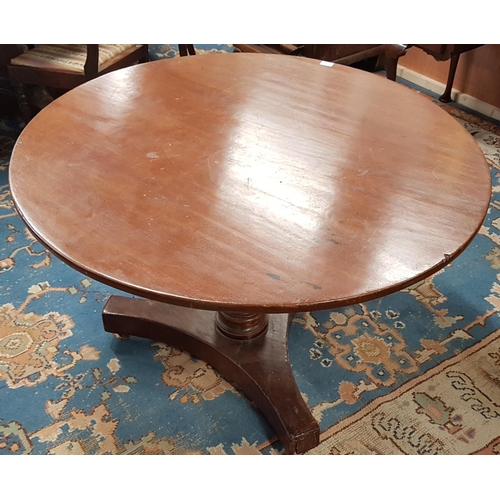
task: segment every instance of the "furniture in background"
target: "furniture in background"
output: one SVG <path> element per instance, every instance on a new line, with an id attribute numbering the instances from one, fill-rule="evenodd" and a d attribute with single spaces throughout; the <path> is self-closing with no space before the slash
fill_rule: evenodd
<path id="1" fill-rule="evenodd" d="M 409 286 L 439 271 L 460 254 L 478 231 L 488 209 L 491 192 L 490 171 L 484 155 L 465 129 L 439 107 L 403 86 L 342 65 L 327 67 L 310 58 L 241 54 L 227 58 L 215 54 L 199 57 L 181 57 L 133 67 L 122 75 L 112 73 L 73 90 L 27 126 L 15 148 L 10 165 L 11 191 L 18 210 L 34 235 L 55 255 L 87 276 L 145 299 L 111 296 L 103 312 L 105 330 L 123 336 L 141 336 L 182 349 L 207 362 L 250 398 L 269 420 L 288 453 L 303 453 L 318 444 L 319 427 L 295 383 L 287 351 L 288 332 L 295 313 L 347 306 L 374 299 Z M 368 326 L 352 354 L 377 367 L 372 351 L 388 348 L 383 339 L 371 337 Z M 127 93 L 126 113 L 116 120 L 116 104 L 128 89 L 140 86 L 141 91 Z"/>
<path id="2" fill-rule="evenodd" d="M 192 55 L 196 55 L 196 52 L 193 44 L 178 44 L 179 55 L 182 57 L 183 56 Z"/>
<path id="3" fill-rule="evenodd" d="M 232 44 L 236 52 L 261 53 L 275 54 L 296 55 L 301 55 L 301 51 L 304 45 L 282 44 Z"/>
<path id="4" fill-rule="evenodd" d="M 443 61 L 450 60 L 450 64 L 446 87 L 444 93 L 439 98 L 440 101 L 445 102 L 450 102 L 454 79 L 460 56 L 463 53 L 480 47 L 485 44 L 468 45 L 462 44 L 409 44 L 407 48 L 414 47 L 422 49 L 428 54 L 432 55 L 437 61 Z"/>
<path id="5" fill-rule="evenodd" d="M 345 65 L 352 65 L 371 58 L 378 58 L 378 63 L 385 69 L 388 80 L 396 81 L 396 71 L 399 58 L 405 54 L 406 46 L 399 44 L 369 45 L 349 44 L 305 44 L 303 50 L 304 57 L 311 57 Z"/>
<path id="6" fill-rule="evenodd" d="M 234 44 L 234 47 L 241 52 L 250 52 L 283 54 L 301 56 L 318 59 L 345 65 L 351 65 L 374 58 L 386 71 L 388 79 L 395 81 L 397 65 L 399 58 L 405 54 L 406 46 L 398 44 L 375 45 L 349 44 L 306 44 L 302 45 L 284 44 L 271 44 L 267 45 L 251 44 Z M 376 64 L 372 67 L 375 68 Z"/>
<path id="7" fill-rule="evenodd" d="M 27 123 L 32 119 L 36 112 L 26 92 L 26 85 L 41 86 L 66 91 L 106 73 L 138 63 L 149 61 L 148 44 L 61 44 L 59 45 L 44 45 L 28 46 L 26 51 L 12 58 L 8 66 L 9 77 L 15 89 L 23 119 Z"/>

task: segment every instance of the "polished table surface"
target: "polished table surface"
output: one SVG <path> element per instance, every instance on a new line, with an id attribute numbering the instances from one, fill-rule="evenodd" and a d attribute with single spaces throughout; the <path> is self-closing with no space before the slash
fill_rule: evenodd
<path id="1" fill-rule="evenodd" d="M 116 72 L 77 88 L 41 112 L 20 137 L 11 164 L 11 187 L 19 209 L 31 229 L 50 249 L 79 270 L 124 290 L 157 300 L 209 309 L 259 310 L 285 312 L 327 308 L 369 299 L 401 288 L 436 271 L 461 251 L 476 232 L 486 211 L 490 194 L 490 176 L 484 156 L 468 133 L 446 113 L 411 90 L 368 73 L 338 65 L 326 67 L 313 60 L 257 54 L 218 54 L 155 62 Z"/>
<path id="2" fill-rule="evenodd" d="M 10 177 L 14 201 L 30 229 L 50 250 L 76 269 L 111 286 L 156 301 L 204 310 L 267 313 L 290 313 L 341 306 L 376 298 L 402 288 L 436 272 L 462 252 L 478 230 L 487 211 L 491 190 L 490 172 L 482 152 L 464 128 L 440 108 L 408 88 L 375 75 L 340 65 L 329 67 L 316 60 L 263 54 L 214 54 L 147 63 L 106 75 L 69 92 L 41 111 L 20 136 L 12 157 Z"/>

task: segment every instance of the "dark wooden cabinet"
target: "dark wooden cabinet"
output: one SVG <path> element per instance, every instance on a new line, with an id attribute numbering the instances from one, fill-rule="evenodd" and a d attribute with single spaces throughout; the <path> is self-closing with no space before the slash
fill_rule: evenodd
<path id="1" fill-rule="evenodd" d="M 336 62 L 344 60 L 355 62 L 371 57 L 372 55 L 378 55 L 382 50 L 383 45 L 377 44 L 368 45 L 364 44 L 304 44 L 302 52 L 303 56 L 329 61 Z"/>
<path id="2" fill-rule="evenodd" d="M 419 48 L 423 50 L 434 57 L 437 61 L 446 61 L 454 56 L 482 46 L 483 45 L 451 44 L 415 44 L 414 46 Z"/>
<path id="3" fill-rule="evenodd" d="M 398 59 L 405 54 L 406 46 L 397 44 L 305 44 L 301 45 L 283 44 L 234 44 L 236 50 L 244 52 L 268 53 L 294 55 L 323 60 L 339 64 L 352 65 L 373 58 L 377 59 L 386 70 L 387 78 L 392 80 L 396 80 L 396 71 Z"/>

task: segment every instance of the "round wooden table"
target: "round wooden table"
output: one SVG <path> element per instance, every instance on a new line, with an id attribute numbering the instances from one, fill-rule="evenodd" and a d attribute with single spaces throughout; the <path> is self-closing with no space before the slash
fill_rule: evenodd
<path id="1" fill-rule="evenodd" d="M 448 114 L 413 91 L 375 75 L 339 65 L 330 67 L 312 59 L 260 54 L 217 54 L 151 62 L 108 74 L 67 93 L 39 113 L 24 130 L 15 147 L 10 168 L 11 190 L 19 212 L 34 235 L 54 254 L 87 276 L 148 300 L 112 296 L 103 311 L 105 330 L 124 336 L 137 335 L 169 343 L 209 362 L 262 409 L 289 453 L 304 452 L 318 444 L 319 428 L 297 389 L 288 360 L 287 337 L 293 313 L 342 306 L 380 297 L 419 281 L 445 266 L 463 251 L 479 229 L 488 207 L 492 187 L 488 165 L 472 137 Z"/>

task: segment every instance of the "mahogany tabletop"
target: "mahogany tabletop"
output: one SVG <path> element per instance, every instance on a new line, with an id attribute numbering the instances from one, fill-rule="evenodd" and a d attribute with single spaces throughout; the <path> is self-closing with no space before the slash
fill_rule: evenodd
<path id="1" fill-rule="evenodd" d="M 287 56 L 255 54 L 213 54 L 151 62 L 111 73 L 71 90 L 39 113 L 26 127 L 15 146 L 10 167 L 10 184 L 17 208 L 33 234 L 55 254 L 82 273 L 125 291 L 154 300 L 203 309 L 269 312 L 295 312 L 341 306 L 379 297 L 407 286 L 441 269 L 463 251 L 480 227 L 488 207 L 491 191 L 490 170 L 480 149 L 461 125 L 436 105 L 402 85 L 362 71 L 339 65 L 329 67 L 316 60 Z"/>

